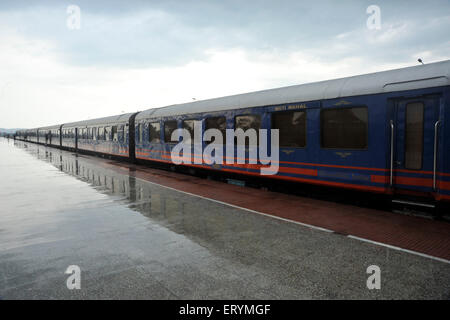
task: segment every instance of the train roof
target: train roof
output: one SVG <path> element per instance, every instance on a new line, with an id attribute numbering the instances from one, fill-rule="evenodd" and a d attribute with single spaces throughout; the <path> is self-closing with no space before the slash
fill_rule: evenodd
<path id="1" fill-rule="evenodd" d="M 127 122 L 129 119 L 134 113 L 128 113 L 124 114 L 106 117 L 81 121 L 63 124 L 63 128 L 65 128 L 78 127 L 100 125 L 107 125 L 111 124 Z"/>
<path id="2" fill-rule="evenodd" d="M 234 109 L 299 102 L 304 102 L 337 98 L 399 91 L 450 85 L 450 60 L 410 67 L 355 76 L 337 79 L 265 90 L 181 104 L 172 105 L 164 107 L 145 110 L 137 115 L 136 119 L 151 118 L 227 110 Z"/>
<path id="3" fill-rule="evenodd" d="M 52 126 L 40 127 L 34 130 L 52 130 L 59 129 L 61 125 L 54 125 Z"/>
<path id="4" fill-rule="evenodd" d="M 52 126 L 40 127 L 28 129 L 24 129 L 20 131 L 29 132 L 35 132 L 39 130 L 50 130 L 59 129 L 61 125 L 54 125 Z"/>

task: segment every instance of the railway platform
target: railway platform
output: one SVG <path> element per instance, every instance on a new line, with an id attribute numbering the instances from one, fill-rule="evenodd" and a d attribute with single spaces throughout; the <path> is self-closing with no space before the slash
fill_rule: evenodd
<path id="1" fill-rule="evenodd" d="M 142 166 L 68 152 L 29 143 L 1 140 L 0 145 L 0 201 L 0 299 L 108 299 L 426 299 L 450 299 L 450 223 L 396 214 L 383 211 L 243 187 Z M 67 286 L 67 268 L 74 265 L 81 269 L 81 289 L 71 290 Z M 367 268 L 374 265 L 381 269 L 381 289 L 369 289 Z"/>

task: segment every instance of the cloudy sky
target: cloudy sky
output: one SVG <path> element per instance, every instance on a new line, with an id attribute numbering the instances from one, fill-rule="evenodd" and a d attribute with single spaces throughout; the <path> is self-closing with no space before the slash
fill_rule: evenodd
<path id="1" fill-rule="evenodd" d="M 419 57 L 426 63 L 450 58 L 450 0 L 404 1 L 359 0 L 351 1 L 250 0 L 211 0 L 85 1 L 77 0 L 35 1 L 1 0 L 0 6 L 0 128 L 36 127 L 99 117 L 227 95 L 347 76 L 407 66 L 416 65 Z M 369 5 L 377 5 L 380 9 L 381 29 L 368 29 L 367 20 L 371 15 L 366 12 Z M 75 4 L 80 10 L 80 20 L 70 7 Z"/>

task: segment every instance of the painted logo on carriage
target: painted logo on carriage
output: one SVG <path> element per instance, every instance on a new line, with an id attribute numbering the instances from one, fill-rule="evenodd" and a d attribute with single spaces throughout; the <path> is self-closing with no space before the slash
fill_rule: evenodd
<path id="1" fill-rule="evenodd" d="M 353 153 L 347 152 L 336 152 L 334 153 L 338 155 L 342 158 L 345 158 L 351 155 Z"/>
<path id="2" fill-rule="evenodd" d="M 342 100 L 340 101 L 335 104 L 335 106 L 346 105 L 350 105 L 351 103 L 351 102 L 344 100 Z"/>
<path id="3" fill-rule="evenodd" d="M 287 155 L 289 155 L 293 153 L 295 151 L 291 149 L 289 150 L 283 150 L 281 151 Z"/>

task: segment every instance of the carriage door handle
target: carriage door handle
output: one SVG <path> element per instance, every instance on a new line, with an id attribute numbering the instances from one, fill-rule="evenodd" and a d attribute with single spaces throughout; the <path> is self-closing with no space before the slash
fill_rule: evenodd
<path id="1" fill-rule="evenodd" d="M 433 163 L 433 190 L 436 190 L 436 179 L 437 163 L 438 135 L 439 126 L 441 122 L 439 119 L 435 124 L 434 141 Z"/>
<path id="2" fill-rule="evenodd" d="M 390 148 L 390 185 L 392 188 L 393 184 L 393 174 L 394 156 L 394 122 L 392 119 L 390 122 L 391 131 Z"/>

